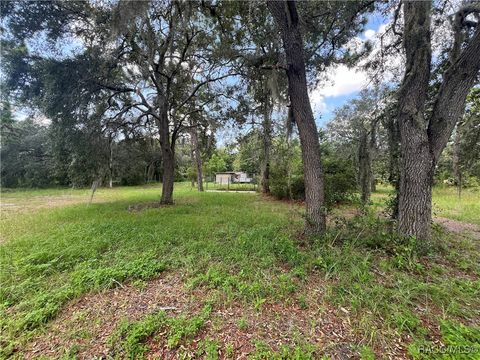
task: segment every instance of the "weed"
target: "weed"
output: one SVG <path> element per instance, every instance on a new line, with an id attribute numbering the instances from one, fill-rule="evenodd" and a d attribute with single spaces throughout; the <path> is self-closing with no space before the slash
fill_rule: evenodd
<path id="1" fill-rule="evenodd" d="M 248 327 L 248 323 L 246 319 L 244 318 L 242 318 L 238 320 L 237 325 L 240 330 L 245 331 L 246 331 Z"/>

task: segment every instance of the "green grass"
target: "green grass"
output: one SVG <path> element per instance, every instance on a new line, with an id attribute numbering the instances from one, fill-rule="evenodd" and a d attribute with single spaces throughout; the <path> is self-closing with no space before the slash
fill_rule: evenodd
<path id="1" fill-rule="evenodd" d="M 311 294 L 305 286 L 310 275 L 320 275 L 326 297 L 313 300 L 349 309 L 353 330 L 362 341 L 358 348 L 365 358 L 381 343 L 409 333 L 416 345 L 426 341 L 427 329 L 422 321 L 426 317 L 433 323 L 469 324 L 480 317 L 480 259 L 478 243 L 467 238 L 457 238 L 436 231 L 436 244 L 426 257 L 418 258 L 414 252 L 415 244 L 399 240 L 388 232 L 388 224 L 371 217 L 339 220 L 324 239 L 315 239 L 312 244 L 299 246 L 298 238 L 303 222 L 300 207 L 282 202 L 268 201 L 255 193 L 199 193 L 185 183 L 175 185 L 175 206 L 148 207 L 159 198 L 160 188 L 156 186 L 99 189 L 92 204 L 88 206 L 89 190 L 37 190 L 2 193 L 2 203 L 20 204 L 2 212 L 1 231 L 3 242 L 0 246 L 0 329 L 2 336 L 0 345 L 4 355 L 25 343 L 55 317 L 66 303 L 84 293 L 114 287 L 123 282 L 152 279 L 165 271 L 182 272 L 187 288 L 203 287 L 222 296 L 208 305 L 209 310 L 193 317 L 170 318 L 161 313 L 148 315 L 137 322 L 121 324 L 112 340 L 119 354 L 140 358 L 145 352 L 144 341 L 160 329 L 167 331 L 169 346 L 175 348 L 180 342 L 193 337 L 202 327 L 216 301 L 236 302 L 261 311 L 263 304 L 270 302 L 299 303 L 302 308 L 307 308 Z M 310 344 L 287 345 L 275 353 L 259 343 L 256 358 L 286 358 L 285 353 L 297 354 L 297 358 L 319 358 Z M 203 339 L 198 351 L 209 358 L 215 358 L 219 345 L 215 340 Z M 66 196 L 70 202 L 57 207 L 45 208 L 45 201 L 63 200 Z M 247 320 L 241 319 L 237 326 L 248 329 Z M 384 201 L 377 195 L 374 201 Z M 444 193 L 436 191 L 437 197 Z"/>
<path id="2" fill-rule="evenodd" d="M 121 323 L 116 332 L 111 336 L 109 341 L 114 349 L 115 352 L 124 355 L 131 359 L 142 358 L 149 349 L 142 343 L 160 329 L 166 329 L 167 344 L 169 348 L 174 348 L 178 346 L 180 341 L 194 337 L 205 325 L 205 321 L 209 318 L 212 308 L 209 303 L 203 307 L 201 313 L 189 319 L 184 316 L 178 317 L 168 317 L 164 311 L 149 315 L 138 321 L 134 322 L 125 321 Z"/>
<path id="3" fill-rule="evenodd" d="M 480 225 L 480 188 L 468 188 L 462 190 L 460 199 L 458 196 L 457 190 L 453 187 L 435 187 L 433 191 L 433 211 L 435 215 L 475 224 Z"/>
<path id="4" fill-rule="evenodd" d="M 462 190 L 460 199 L 456 188 L 451 186 L 437 186 L 433 188 L 433 215 L 474 224 L 480 225 L 480 188 L 467 188 Z M 376 192 L 372 194 L 372 202 L 375 207 L 379 209 L 383 207 L 385 202 L 394 190 L 389 186 L 379 185 Z"/>

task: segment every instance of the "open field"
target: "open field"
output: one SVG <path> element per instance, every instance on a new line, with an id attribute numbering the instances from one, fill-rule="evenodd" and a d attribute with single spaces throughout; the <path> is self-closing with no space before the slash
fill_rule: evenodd
<path id="1" fill-rule="evenodd" d="M 480 242 L 468 232 L 449 233 L 436 226 L 434 240 L 426 257 L 416 257 L 413 244 L 388 234 L 388 223 L 373 216 L 347 219 L 337 210 L 327 237 L 307 243 L 301 232 L 303 222 L 301 206 L 248 193 L 199 193 L 183 182 L 175 187 L 176 206 L 156 206 L 160 191 L 159 185 L 98 190 L 89 206 L 89 190 L 34 190 L 2 193 L 0 272 L 0 295 L 1 357 L 24 358 L 125 358 L 286 359 L 401 358 L 433 359 L 435 355 L 420 351 L 431 346 L 439 351 L 442 345 L 465 346 L 479 352 L 460 355 L 454 359 L 476 359 L 480 354 Z M 480 225 L 480 192 L 464 191 L 461 203 L 456 201 L 454 189 L 435 189 L 434 200 L 439 216 Z M 379 209 L 388 195 L 388 189 L 380 189 L 374 197 L 374 207 Z"/>

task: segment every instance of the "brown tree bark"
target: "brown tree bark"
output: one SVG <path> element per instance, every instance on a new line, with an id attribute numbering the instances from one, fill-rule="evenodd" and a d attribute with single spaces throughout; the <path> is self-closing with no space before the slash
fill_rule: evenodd
<path id="1" fill-rule="evenodd" d="M 399 100 L 398 115 L 401 149 L 398 215 L 398 229 L 401 234 L 408 236 L 415 236 L 420 239 L 427 239 L 430 233 L 433 168 L 433 159 L 429 144 L 427 133 L 427 122 L 425 118 L 425 106 L 430 76 L 431 55 L 430 22 L 431 3 L 427 1 L 423 2 L 404 2 L 404 9 L 405 26 L 404 33 L 404 44 L 406 55 L 406 72 L 398 96 Z"/>
<path id="2" fill-rule="evenodd" d="M 430 235 L 432 196 L 432 188 L 435 165 L 464 109 L 466 97 L 480 71 L 480 27 L 478 27 L 467 45 L 464 44 L 463 20 L 470 12 L 480 12 L 478 5 L 461 9 L 455 16 L 454 29 L 454 42 L 449 59 L 450 64 L 445 73 L 430 116 L 426 119 L 425 108 L 430 77 L 431 55 L 430 22 L 431 2 L 404 2 L 404 46 L 406 54 L 406 72 L 398 96 L 399 101 L 398 114 L 401 156 L 400 165 L 400 178 L 398 204 L 398 230 L 402 235 L 415 237 L 420 240 L 427 240 Z"/>
<path id="3" fill-rule="evenodd" d="M 388 180 L 390 184 L 394 187 L 395 191 L 395 198 L 393 204 L 391 204 L 391 219 L 398 219 L 398 205 L 399 183 L 399 172 L 400 150 L 399 141 L 400 143 L 400 138 L 397 119 L 389 112 L 384 120 L 384 125 L 387 131 L 388 150 L 389 154 L 388 171 Z"/>
<path id="4" fill-rule="evenodd" d="M 112 188 L 113 186 L 113 140 L 110 134 L 109 139 L 109 188 Z"/>
<path id="5" fill-rule="evenodd" d="M 167 108 L 165 101 L 160 101 L 159 111 L 159 115 L 156 119 L 158 130 L 159 128 L 159 137 L 161 149 L 163 166 L 162 187 L 162 193 L 160 203 L 167 205 L 173 204 L 173 194 L 175 171 L 174 149 L 175 141 L 170 142 L 170 135 Z"/>
<path id="6" fill-rule="evenodd" d="M 300 25 L 300 21 L 294 1 L 268 1 L 268 7 L 273 16 L 282 36 L 287 65 L 288 91 L 293 115 L 298 127 L 302 151 L 302 156 L 304 172 L 306 208 L 306 234 L 323 234 L 326 228 L 326 217 L 324 203 L 324 183 L 320 152 L 319 137 L 308 94 L 305 65 L 304 48 Z"/>
<path id="7" fill-rule="evenodd" d="M 460 164 L 460 150 L 461 138 L 460 123 L 458 127 L 457 125 L 457 130 L 455 136 L 453 147 L 452 164 L 453 169 L 453 173 L 455 180 L 455 184 L 457 188 L 457 192 L 459 199 L 461 198 L 462 182 L 462 174 Z"/>

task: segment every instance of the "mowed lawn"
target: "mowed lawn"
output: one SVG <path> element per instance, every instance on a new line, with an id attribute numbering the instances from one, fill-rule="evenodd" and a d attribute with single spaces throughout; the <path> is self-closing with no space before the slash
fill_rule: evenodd
<path id="1" fill-rule="evenodd" d="M 387 231 L 388 223 L 373 216 L 351 219 L 333 218 L 327 236 L 309 241 L 302 236 L 303 210 L 298 205 L 277 201 L 252 193 L 198 193 L 186 183 L 175 184 L 175 206 L 158 207 L 160 187 L 156 185 L 97 190 L 91 205 L 89 190 L 33 190 L 2 193 L 0 261 L 0 297 L 1 357 L 90 358 L 104 356 L 115 358 L 217 358 L 296 359 L 346 357 L 370 359 L 383 356 L 430 359 L 432 355 L 421 351 L 422 347 L 446 345 L 476 347 L 480 341 L 480 242 L 468 233 L 453 236 L 437 228 L 428 256 L 416 257 L 413 242 L 398 239 Z M 435 190 L 434 202 L 443 206 L 442 215 L 478 224 L 479 193 L 464 192 L 465 205 L 460 205 L 442 190 Z M 378 203 L 387 196 L 383 189 L 374 199 Z"/>

